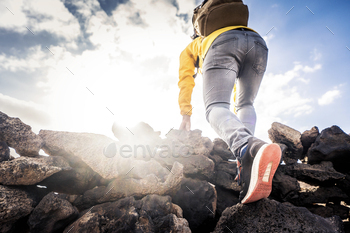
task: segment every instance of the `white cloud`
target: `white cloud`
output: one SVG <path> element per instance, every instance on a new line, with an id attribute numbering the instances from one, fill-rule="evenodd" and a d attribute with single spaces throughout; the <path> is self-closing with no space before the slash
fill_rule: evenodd
<path id="1" fill-rule="evenodd" d="M 65 38 L 69 41 L 76 39 L 80 34 L 80 29 L 78 21 L 64 6 L 63 2 L 56 0 L 44 1 L 46 0 L 28 0 L 26 1 L 20 0 L 14 1 L 3 1 L 0 11 L 0 27 L 13 30 L 22 33 L 28 33 L 27 27 L 36 35 L 40 31 L 47 31 L 61 37 Z M 84 2 L 85 6 L 88 3 Z M 89 2 L 95 2 L 94 0 Z"/>
<path id="2" fill-rule="evenodd" d="M 254 105 L 256 109 L 258 117 L 258 121 L 256 131 L 256 136 L 263 139 L 267 140 L 267 132 L 273 122 L 276 121 L 283 123 L 290 117 L 294 118 L 304 116 L 312 113 L 315 108 L 311 105 L 314 101 L 312 98 L 304 97 L 299 91 L 295 84 L 292 80 L 299 79 L 301 75 L 309 72 L 311 68 L 307 66 L 304 66 L 299 63 L 295 63 L 294 68 L 282 74 L 276 74 L 270 73 L 265 75 L 262 82 L 257 98 Z M 314 71 L 320 68 L 316 65 L 313 69 Z"/>
<path id="3" fill-rule="evenodd" d="M 328 105 L 334 102 L 335 100 L 336 99 L 340 97 L 341 96 L 341 92 L 339 90 L 335 89 L 336 90 L 331 90 L 326 92 L 326 93 L 321 96 L 322 97 L 318 99 L 318 104 L 321 106 Z"/>
<path id="4" fill-rule="evenodd" d="M 31 101 L 25 101 L 14 98 L 0 93 L 0 110 L 6 114 L 11 117 L 18 117 L 25 123 L 31 126 L 36 133 L 44 126 L 48 126 L 51 121 L 51 116 L 45 111 L 43 106 L 37 104 Z"/>

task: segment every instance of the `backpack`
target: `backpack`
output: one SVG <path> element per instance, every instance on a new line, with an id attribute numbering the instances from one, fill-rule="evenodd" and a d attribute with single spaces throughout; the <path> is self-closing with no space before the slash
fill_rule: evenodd
<path id="1" fill-rule="evenodd" d="M 195 29 L 199 35 L 205 37 L 217 30 L 224 27 L 231 26 L 247 26 L 248 22 L 249 12 L 247 6 L 243 4 L 242 0 L 204 0 L 202 4 L 195 8 L 192 20 Z"/>

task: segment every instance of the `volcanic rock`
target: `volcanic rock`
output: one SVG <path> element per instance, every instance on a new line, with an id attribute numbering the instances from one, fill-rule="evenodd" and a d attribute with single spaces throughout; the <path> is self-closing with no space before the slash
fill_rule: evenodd
<path id="1" fill-rule="evenodd" d="M 337 217 L 330 219 L 326 219 L 313 214 L 303 207 L 295 207 L 291 205 L 283 204 L 273 200 L 263 199 L 257 202 L 245 205 L 239 204 L 226 209 L 223 213 L 222 216 L 216 226 L 214 233 L 229 232 L 236 233 L 271 232 L 301 232 L 305 233 L 324 232 L 343 232 L 341 219 Z"/>
<path id="2" fill-rule="evenodd" d="M 181 207 L 183 211 L 184 218 L 186 218 L 190 225 L 191 230 L 195 232 L 199 232 L 208 231 L 210 228 L 215 226 L 214 221 L 216 209 L 217 201 L 217 194 L 215 189 L 212 185 L 205 181 L 200 180 L 196 179 L 186 178 L 181 182 L 181 189 L 173 196 L 173 202 Z"/>
<path id="3" fill-rule="evenodd" d="M 313 144 L 320 133 L 318 127 L 315 126 L 309 130 L 304 131 L 301 136 L 301 140 L 303 147 L 303 155 L 306 155 L 308 150 L 312 144 Z"/>
<path id="4" fill-rule="evenodd" d="M 0 141 L 6 142 L 8 146 L 14 148 L 19 155 L 24 156 L 39 156 L 39 151 L 43 145 L 43 140 L 37 135 L 31 131 L 31 127 L 25 124 L 18 118 L 13 118 L 8 116 L 2 112 L 0 112 Z"/>
<path id="5" fill-rule="evenodd" d="M 0 141 L 0 164 L 3 161 L 8 161 L 10 158 L 10 151 L 6 143 L 7 142 Z"/>
<path id="6" fill-rule="evenodd" d="M 66 228 L 64 232 L 68 232 L 74 229 L 74 232 L 180 232 L 191 232 L 188 226 L 188 222 L 184 219 L 177 216 L 176 217 L 177 211 L 172 204 L 170 196 L 149 195 L 137 201 L 132 197 L 127 197 L 115 202 L 104 203 L 93 207 L 88 210 L 82 212 L 79 219 Z"/>
<path id="7" fill-rule="evenodd" d="M 48 233 L 55 232 L 61 230 L 61 231 L 71 222 L 78 217 L 78 210 L 69 202 L 62 197 L 56 193 L 51 192 L 43 198 L 40 202 L 35 208 L 31 214 L 28 220 L 28 224 L 31 232 L 37 232 Z"/>
<path id="8" fill-rule="evenodd" d="M 128 196 L 133 196 L 137 198 L 140 198 L 150 194 L 167 195 L 172 195 L 177 192 L 180 188 L 181 182 L 183 178 L 183 165 L 176 162 L 173 167 L 166 179 L 165 182 L 160 182 L 156 176 L 152 174 L 148 175 L 142 179 L 126 178 L 116 179 L 109 183 L 108 187 L 102 186 L 98 187 L 91 190 L 86 191 L 83 195 L 79 196 L 74 202 L 74 205 L 78 207 L 79 209 L 88 208 L 96 204 L 98 204 L 111 201 L 115 201 Z"/>
<path id="9" fill-rule="evenodd" d="M 296 178 L 299 180 L 318 185 L 334 185 L 336 182 L 345 178 L 345 175 L 336 171 L 333 167 L 332 163 L 324 161 L 319 164 L 312 165 L 306 164 L 295 164 L 278 167 L 283 173 Z"/>
<path id="10" fill-rule="evenodd" d="M 67 170 L 71 169 L 68 163 L 64 158 L 60 157 L 53 157 L 41 156 L 36 158 L 24 157 L 20 157 L 13 160 L 7 161 L 0 163 L 0 183 L 7 185 L 32 185 L 37 183 L 54 174 L 63 170 Z"/>
<path id="11" fill-rule="evenodd" d="M 350 172 L 350 136 L 342 131 L 338 126 L 332 126 L 332 127 L 324 129 L 321 133 L 317 138 L 315 142 L 308 151 L 307 157 L 310 164 L 320 163 L 322 161 L 330 161 L 333 163 L 334 167 L 337 171 L 345 173 Z"/>
<path id="12" fill-rule="evenodd" d="M 301 136 L 300 132 L 297 131 L 287 126 L 280 123 L 274 122 L 268 132 L 269 136 L 269 137 L 273 143 L 280 143 L 285 144 L 290 152 L 291 153 L 286 153 L 286 156 L 296 161 L 302 158 L 303 147 L 301 142 L 300 140 Z"/>
<path id="13" fill-rule="evenodd" d="M 33 199 L 29 198 L 26 192 L 18 189 L 0 185 L 0 232 L 6 232 L 10 231 L 13 225 L 18 220 L 28 215 L 32 212 L 33 208 Z"/>

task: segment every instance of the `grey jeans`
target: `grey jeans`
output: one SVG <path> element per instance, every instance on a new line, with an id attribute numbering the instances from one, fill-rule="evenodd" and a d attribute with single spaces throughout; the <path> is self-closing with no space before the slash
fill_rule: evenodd
<path id="1" fill-rule="evenodd" d="M 215 131 L 229 146 L 235 157 L 237 157 L 240 149 L 243 145 L 247 143 L 248 139 L 254 135 L 256 120 L 256 113 L 253 104 L 257 94 L 267 65 L 268 49 L 264 40 L 260 35 L 252 31 L 239 29 L 240 30 L 231 30 L 223 33 L 217 37 L 210 47 L 204 60 L 202 69 L 203 77 L 203 96 L 206 112 L 206 119 Z M 237 115 L 230 111 L 230 102 L 235 82 L 237 90 L 235 108 L 236 106 Z"/>

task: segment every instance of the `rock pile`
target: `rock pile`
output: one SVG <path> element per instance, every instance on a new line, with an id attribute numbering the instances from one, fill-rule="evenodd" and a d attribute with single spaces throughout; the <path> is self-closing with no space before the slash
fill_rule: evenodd
<path id="1" fill-rule="evenodd" d="M 239 204 L 238 199 L 240 188 L 234 180 L 236 176 L 236 163 L 232 161 L 233 155 L 225 142 L 220 139 L 211 140 L 202 136 L 200 130 L 187 131 L 171 130 L 163 140 L 148 124 L 142 122 L 130 129 L 117 125 L 113 125 L 113 132 L 118 140 L 113 140 L 103 135 L 43 130 L 37 135 L 31 131 L 31 127 L 17 119 L 0 112 L 0 232 L 136 232 L 313 232 L 350 232 L 349 219 L 350 187 L 350 137 L 335 125 L 320 132 L 317 127 L 302 133 L 282 124 L 274 123 L 269 131 L 270 139 L 281 146 L 283 150 L 283 164 L 278 169 L 273 181 L 273 190 L 270 197 L 247 205 Z M 15 158 L 10 155 L 9 147 L 13 147 L 21 157 Z M 41 149 L 48 155 L 42 156 Z"/>

